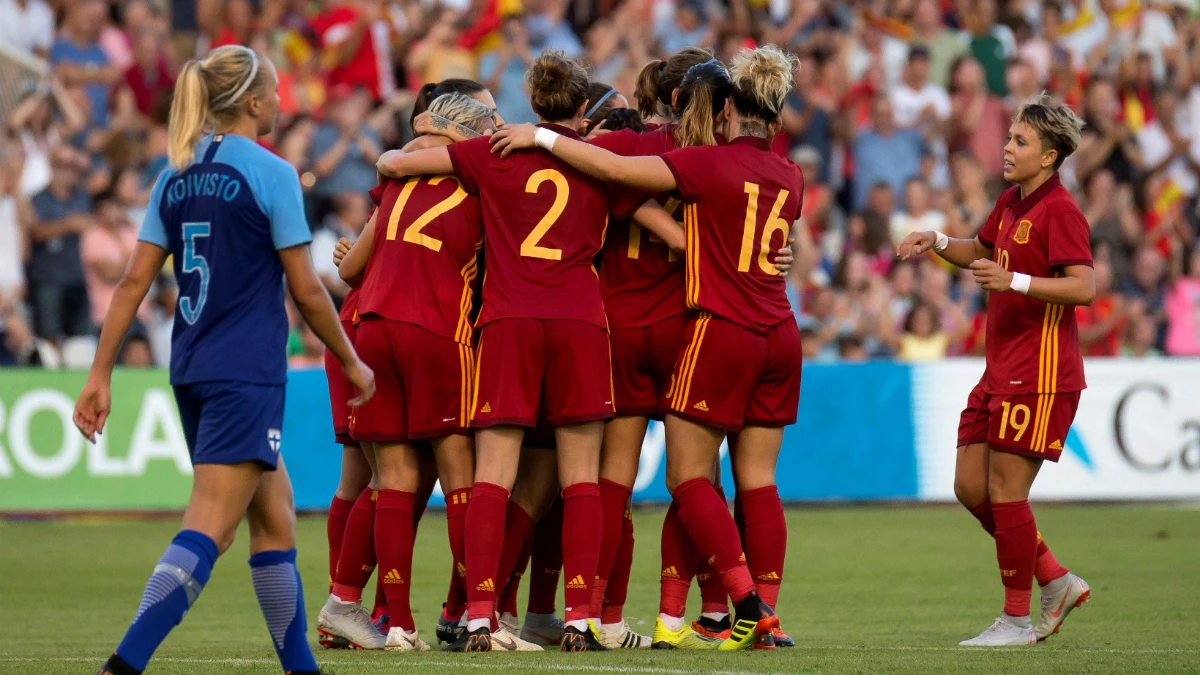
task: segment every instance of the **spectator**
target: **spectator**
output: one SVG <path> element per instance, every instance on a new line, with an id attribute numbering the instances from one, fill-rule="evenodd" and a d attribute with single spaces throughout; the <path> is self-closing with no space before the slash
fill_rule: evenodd
<path id="1" fill-rule="evenodd" d="M 60 343 L 66 338 L 92 334 L 88 296 L 80 255 L 80 234 L 90 225 L 92 208 L 91 198 L 82 186 L 82 177 L 88 166 L 86 158 L 77 151 L 66 148 L 56 149 L 51 158 L 52 177 L 49 186 L 32 199 L 35 221 L 30 229 L 31 253 L 27 266 L 37 336 Z"/>
<path id="2" fill-rule="evenodd" d="M 933 208 L 931 202 L 931 191 L 924 179 L 914 178 L 906 182 L 904 189 L 904 208 L 893 213 L 890 218 L 890 228 L 891 246 L 895 247 L 911 232 L 935 231 L 945 233 L 947 228 L 946 214 Z"/>
<path id="3" fill-rule="evenodd" d="M 948 138 L 950 152 L 969 151 L 979 162 L 989 180 L 999 180 L 1003 170 L 1003 153 L 999 150 L 1003 145 L 1008 134 L 1009 120 L 1003 101 L 987 89 L 983 67 L 973 58 L 967 57 L 956 63 L 952 72 L 951 109 Z"/>
<path id="4" fill-rule="evenodd" d="M 968 49 L 962 36 L 945 25 L 941 8 L 937 0 L 917 0 L 915 5 L 912 43 L 925 47 L 930 56 L 930 70 L 929 77 L 932 82 L 943 87 L 947 86 L 952 66 Z"/>
<path id="5" fill-rule="evenodd" d="M 1129 358 L 1157 358 L 1162 356 L 1162 351 L 1156 347 L 1156 339 L 1157 327 L 1155 322 L 1150 316 L 1139 315 L 1132 318 L 1121 352 L 1122 356 Z"/>
<path id="6" fill-rule="evenodd" d="M 167 61 L 161 47 L 162 36 L 155 28 L 143 27 L 134 36 L 133 54 L 134 62 L 124 73 L 124 84 L 128 91 L 138 112 L 145 117 L 151 117 L 156 106 L 168 105 L 174 85 L 174 79 L 168 69 Z"/>
<path id="7" fill-rule="evenodd" d="M 1014 60 L 1007 65 L 1005 77 L 1008 94 L 1005 104 L 1006 114 L 1012 117 L 1019 107 L 1041 93 L 1042 89 L 1035 69 L 1029 62 L 1021 60 Z"/>
<path id="8" fill-rule="evenodd" d="M 53 149 L 61 145 L 87 124 L 87 120 L 57 79 L 52 77 L 31 88 L 12 111 L 5 123 L 9 132 L 17 137 L 20 142 L 24 156 L 23 168 L 19 182 L 20 193 L 29 198 L 45 189 L 51 179 L 50 156 Z"/>
<path id="9" fill-rule="evenodd" d="M 530 13 L 527 18 L 527 25 L 530 43 L 536 53 L 546 49 L 563 51 L 568 58 L 577 58 L 583 55 L 583 46 L 566 19 L 568 0 L 533 0 L 526 5 Z"/>
<path id="10" fill-rule="evenodd" d="M 299 351 L 289 356 L 288 362 L 289 368 L 304 369 L 318 369 L 324 367 L 324 344 L 316 336 L 306 322 L 300 321 L 297 328 L 299 347 Z"/>
<path id="11" fill-rule="evenodd" d="M 784 136 L 790 147 L 807 146 L 816 151 L 819 159 L 819 166 L 816 174 L 805 174 L 806 180 L 815 179 L 827 184 L 831 183 L 830 160 L 833 154 L 834 129 L 832 115 L 834 107 L 831 99 L 814 95 L 820 68 L 817 60 L 810 54 L 801 55 L 800 65 L 795 80 L 795 88 L 786 100 L 785 108 L 781 118 L 784 128 L 780 136 Z"/>
<path id="12" fill-rule="evenodd" d="M 29 253 L 24 230 L 31 224 L 32 216 L 28 202 L 20 192 L 19 186 L 21 170 L 20 163 L 9 156 L 0 156 L 0 205 L 0 304 L 15 306 L 26 296 L 24 267 Z"/>
<path id="13" fill-rule="evenodd" d="M 327 121 L 316 129 L 308 151 L 308 162 L 316 181 L 311 194 L 326 200 L 345 192 L 358 192 L 365 193 L 377 183 L 376 161 L 383 150 L 377 131 L 364 124 L 370 108 L 370 95 L 366 90 L 341 84 L 332 87 Z"/>
<path id="14" fill-rule="evenodd" d="M 437 16 L 425 37 L 416 43 L 409 55 L 409 67 L 419 82 L 437 82 L 447 79 L 473 79 L 477 78 L 475 58 L 473 54 L 459 44 L 462 32 L 460 25 L 462 18 L 457 10 L 445 8 L 438 12 Z"/>
<path id="15" fill-rule="evenodd" d="M 972 27 L 968 44 L 969 53 L 983 67 L 987 87 L 991 94 L 1002 98 L 1008 94 L 1005 75 L 1008 61 L 1016 55 L 1016 43 L 1012 30 L 1007 26 L 997 23 L 997 13 L 996 0 L 975 0 L 973 8 L 974 14 L 969 22 Z"/>
<path id="16" fill-rule="evenodd" d="M 529 43 L 528 29 L 521 17 L 513 17 L 504 21 L 502 28 L 503 40 L 499 48 L 484 55 L 480 61 L 479 73 L 485 85 L 493 95 L 502 118 L 508 123 L 537 123 L 537 118 L 532 109 L 524 81 L 525 73 L 534 56 Z"/>
<path id="17" fill-rule="evenodd" d="M 663 17 L 656 26 L 655 33 L 661 53 L 670 54 L 689 46 L 710 47 L 715 43 L 715 35 L 708 24 L 704 3 L 695 0 L 681 0 L 674 4 L 674 10 L 672 14 Z"/>
<path id="18" fill-rule="evenodd" d="M 1156 117 L 1137 133 L 1137 141 L 1146 175 L 1153 175 L 1163 170 L 1171 182 L 1188 201 L 1195 199 L 1200 185 L 1200 137 L 1194 130 L 1181 126 L 1185 112 L 1180 110 L 1178 94 L 1170 88 L 1161 89 L 1155 99 Z"/>
<path id="19" fill-rule="evenodd" d="M 1167 323 L 1166 352 L 1173 356 L 1200 356 L 1200 248 L 1194 247 L 1168 291 L 1165 302 Z"/>
<path id="20" fill-rule="evenodd" d="M 896 356 L 903 361 L 932 361 L 946 358 L 949 342 L 948 337 L 941 327 L 941 318 L 936 307 L 930 304 L 918 303 L 907 315 Z"/>
<path id="21" fill-rule="evenodd" d="M 871 188 L 881 181 L 888 184 L 895 194 L 901 192 L 906 181 L 919 174 L 924 141 L 916 131 L 896 128 L 892 105 L 887 96 L 880 94 L 872 102 L 871 128 L 860 133 L 855 140 L 853 155 L 855 171 L 854 194 L 853 204 L 856 211 L 866 207 L 867 196 Z"/>
<path id="22" fill-rule="evenodd" d="M 857 82 L 863 78 L 869 66 L 876 65 L 882 68 L 886 86 L 891 87 L 898 83 L 905 68 L 910 49 L 907 43 L 887 35 L 881 27 L 869 22 L 861 26 L 860 39 L 855 41 L 849 56 L 848 66 L 850 79 Z"/>
<path id="23" fill-rule="evenodd" d="M 916 47 L 910 52 L 903 74 L 902 81 L 890 87 L 889 94 L 893 107 L 897 126 L 904 128 L 916 128 L 940 132 L 951 114 L 951 101 L 945 89 L 929 81 L 929 53 L 924 48 Z"/>
<path id="24" fill-rule="evenodd" d="M 881 275 L 887 272 L 895 256 L 894 248 L 890 239 L 890 221 L 896 209 L 896 198 L 889 183 L 881 181 L 875 184 L 869 192 L 867 202 L 863 211 L 852 216 L 848 222 L 845 250 L 859 252 L 865 255 L 867 263 L 872 270 Z"/>
<path id="25" fill-rule="evenodd" d="M 1143 229 L 1134 205 L 1132 188 L 1128 185 L 1118 185 L 1110 171 L 1100 170 L 1092 175 L 1087 185 L 1083 211 L 1087 221 L 1091 226 L 1091 242 L 1096 257 L 1106 259 L 1110 266 L 1114 280 L 1127 280 L 1132 257 L 1143 238 Z"/>
<path id="26" fill-rule="evenodd" d="M 350 289 L 339 276 L 337 267 L 332 260 L 334 250 L 339 239 L 344 238 L 353 241 L 358 238 L 365 226 L 369 216 L 371 204 L 366 193 L 359 191 L 349 191 L 337 195 L 334 200 L 334 209 L 325 219 L 322 226 L 314 233 L 311 248 L 315 269 L 339 307 Z"/>
<path id="27" fill-rule="evenodd" d="M 861 336 L 854 334 L 847 334 L 839 337 L 837 341 L 837 351 L 839 360 L 850 363 L 867 361 L 869 356 Z"/>
<path id="28" fill-rule="evenodd" d="M 381 66 L 391 63 L 389 26 L 383 15 L 380 0 L 354 0 L 338 3 L 314 19 L 313 24 L 326 58 L 334 64 L 327 74 L 329 86 L 364 87 L 370 94 L 375 102 L 387 99 L 396 88 L 395 77 L 391 68 Z"/>
<path id="29" fill-rule="evenodd" d="M 117 284 L 122 277 L 137 244 L 138 230 L 128 220 L 125 210 L 114 194 L 104 193 L 94 199 L 95 217 L 91 219 L 80 238 L 80 252 L 91 310 L 91 320 L 95 327 L 103 326 Z M 144 302 L 121 350 L 120 362 L 125 365 L 147 367 L 153 364 L 146 324 L 150 319 L 150 306 Z"/>
<path id="30" fill-rule="evenodd" d="M 1106 260 L 1098 259 L 1093 263 L 1096 293 L 1093 303 L 1089 306 L 1076 306 L 1076 314 L 1081 352 L 1086 356 L 1116 357 L 1119 353 L 1121 336 L 1124 332 L 1126 320 L 1123 298 L 1113 292 L 1111 267 Z"/>
<path id="31" fill-rule="evenodd" d="M 1053 52 L 1052 42 L 1047 36 L 1055 29 L 1046 25 L 1045 17 L 1050 10 L 1043 9 L 1042 35 L 1036 34 L 1030 22 L 1023 17 L 1015 17 L 1010 22 L 1017 45 L 1017 51 L 1016 60 L 1012 63 L 1023 63 L 1029 65 L 1033 72 L 1035 83 L 1043 83 L 1048 80 Z M 1012 85 L 1011 79 L 1008 84 L 1011 91 Z M 1050 6 L 1047 2 L 1043 7 Z"/>
<path id="32" fill-rule="evenodd" d="M 1131 321 L 1142 318 L 1148 319 L 1156 336 L 1154 343 L 1159 345 L 1159 339 L 1164 319 L 1164 280 L 1166 269 L 1166 264 L 1162 254 L 1153 246 L 1145 245 L 1138 250 L 1134 261 L 1131 279 L 1125 282 L 1121 290 L 1129 309 Z"/>
<path id="33" fill-rule="evenodd" d="M 10 45 L 45 60 L 48 55 L 54 40 L 55 22 L 53 11 L 44 0 L 0 0 L 0 43 Z"/>
<path id="34" fill-rule="evenodd" d="M 123 72 L 111 63 L 98 41 L 101 32 L 106 23 L 107 11 L 105 4 L 100 0 L 77 0 L 68 6 L 66 16 L 59 39 L 52 46 L 49 59 L 57 75 L 67 87 L 82 86 L 86 92 L 90 110 L 89 125 L 94 128 L 104 129 L 108 117 L 111 87 L 121 78 Z"/>
<path id="35" fill-rule="evenodd" d="M 1142 164 L 1141 153 L 1135 132 L 1126 122 L 1120 108 L 1114 85 L 1111 81 L 1101 78 L 1091 79 L 1085 90 L 1082 116 L 1085 123 L 1079 147 L 1074 156 L 1075 175 L 1079 182 L 1086 182 L 1092 173 L 1103 168 L 1111 172 L 1118 183 L 1133 183 Z"/>

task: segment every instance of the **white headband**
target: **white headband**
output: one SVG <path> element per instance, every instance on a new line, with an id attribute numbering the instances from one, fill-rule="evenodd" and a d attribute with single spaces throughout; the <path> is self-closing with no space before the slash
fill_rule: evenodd
<path id="1" fill-rule="evenodd" d="M 223 97 L 224 103 L 231 103 L 238 100 L 248 89 L 255 79 L 259 68 L 259 62 L 255 51 L 246 47 L 242 47 L 251 54 L 252 62 L 252 66 L 249 75 L 245 81 L 235 90 L 231 96 Z"/>

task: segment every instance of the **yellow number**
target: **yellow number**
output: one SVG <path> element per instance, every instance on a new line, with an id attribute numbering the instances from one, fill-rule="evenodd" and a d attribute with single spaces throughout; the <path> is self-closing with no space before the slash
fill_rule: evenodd
<path id="1" fill-rule="evenodd" d="M 780 231 L 783 235 L 783 242 L 786 243 L 790 227 L 786 221 L 778 216 L 789 194 L 788 190 L 780 190 L 776 200 L 768 217 L 759 244 L 758 266 L 765 274 L 778 275 L 778 270 L 767 260 L 771 249 L 771 240 L 774 233 Z M 757 222 L 758 200 L 761 187 L 755 183 L 745 182 L 744 188 L 748 198 L 738 268 L 738 272 L 749 272 L 753 251 Z"/>
<path id="2" fill-rule="evenodd" d="M 1002 401 L 1002 417 L 999 438 L 1005 441 L 1005 434 L 1010 423 L 1017 432 L 1012 442 L 1019 442 L 1027 429 L 1030 419 L 1031 413 L 1029 407 L 1023 404 L 1019 404 L 1010 408 L 1010 402 Z"/>
<path id="3" fill-rule="evenodd" d="M 562 249 L 547 248 L 537 245 L 562 214 L 566 207 L 569 194 L 569 185 L 565 177 L 558 171 L 551 169 L 542 169 L 530 176 L 525 189 L 526 193 L 537 194 L 541 184 L 548 181 L 555 186 L 555 199 L 549 210 L 542 218 L 537 225 L 521 244 L 520 252 L 522 256 L 551 260 L 562 260 Z"/>
<path id="4" fill-rule="evenodd" d="M 459 205 L 466 199 L 467 195 L 459 185 L 454 193 L 429 209 L 410 224 L 404 232 L 403 241 L 425 247 L 439 253 L 443 242 L 421 231 L 435 219 Z M 414 177 L 406 183 L 390 215 L 386 237 L 387 240 L 395 240 L 400 216 L 408 200 L 420 179 Z M 436 185 L 447 178 L 445 175 L 428 179 L 428 185 Z"/>
<path id="5" fill-rule="evenodd" d="M 627 257 L 634 259 L 638 259 L 640 255 L 640 250 L 643 228 L 635 223 L 631 223 L 629 243 L 627 249 Z M 674 216 L 682 202 L 674 198 L 670 198 L 664 208 L 669 215 Z M 658 235 L 651 233 L 649 238 L 649 242 L 654 243 L 665 243 Z M 675 261 L 679 258 L 674 250 L 670 250 L 668 259 L 671 263 Z M 676 221 L 682 229 L 683 225 L 681 221 Z"/>
<path id="6" fill-rule="evenodd" d="M 997 248 L 997 261 L 1004 270 L 1009 270 L 1010 256 L 1008 250 Z"/>

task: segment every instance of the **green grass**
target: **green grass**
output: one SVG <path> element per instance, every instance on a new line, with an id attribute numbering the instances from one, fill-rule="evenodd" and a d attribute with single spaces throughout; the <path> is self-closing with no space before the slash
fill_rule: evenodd
<path id="1" fill-rule="evenodd" d="M 998 612 L 1002 597 L 991 543 L 964 511 L 948 507 L 840 507 L 789 510 L 789 555 L 779 609 L 786 629 L 800 643 L 798 649 L 729 654 L 705 654 L 647 651 L 584 655 L 540 654 L 457 655 L 318 652 L 318 662 L 342 675 L 398 670 L 402 672 L 455 672 L 464 667 L 484 673 L 578 672 L 680 675 L 702 672 L 779 673 L 951 672 L 956 673 L 1158 673 L 1200 671 L 1200 510 L 1184 506 L 1041 506 L 1038 524 L 1060 559 L 1091 582 L 1093 601 L 1071 617 L 1061 634 L 1036 647 L 985 651 L 959 649 L 955 643 L 984 629 Z M 177 520 L 72 520 L 0 523 L 0 614 L 8 624 L 0 644 L 0 673 L 51 675 L 92 672 L 120 639 L 138 601 L 144 580 L 177 526 Z M 279 673 L 246 571 L 247 533 L 243 530 L 231 551 L 218 564 L 200 601 L 157 653 L 151 673 Z M 450 560 L 440 513 L 431 513 L 420 529 L 415 569 L 414 604 L 421 633 L 431 640 Z M 662 511 L 637 512 L 638 543 L 627 614 L 642 632 L 650 631 L 657 607 L 658 535 Z M 301 572 L 307 583 L 309 634 L 326 589 L 324 518 L 301 517 L 298 526 Z M 693 615 L 700 604 L 693 591 Z"/>

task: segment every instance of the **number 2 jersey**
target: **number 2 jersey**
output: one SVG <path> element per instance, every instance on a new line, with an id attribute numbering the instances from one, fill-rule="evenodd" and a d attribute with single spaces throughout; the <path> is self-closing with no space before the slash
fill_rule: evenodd
<path id="1" fill-rule="evenodd" d="M 471 310 L 473 285 L 477 272 L 478 255 L 483 241 L 482 220 L 478 196 L 467 194 L 455 176 L 434 176 L 385 181 L 380 187 L 382 191 L 376 218 L 372 250 L 358 298 L 359 317 L 375 316 L 415 324 L 443 337 L 468 346 L 472 344 Z"/>
<path id="2" fill-rule="evenodd" d="M 244 136 L 218 135 L 203 139 L 196 149 L 197 161 L 182 171 L 166 170 L 155 184 L 138 239 L 170 252 L 179 292 L 172 333 L 170 375 L 172 385 L 209 381 L 234 381 L 264 384 L 286 383 L 288 322 L 284 299 L 283 267 L 277 251 L 311 242 L 295 168 Z"/>
<path id="3" fill-rule="evenodd" d="M 1080 391 L 1086 387 L 1074 306 L 1052 304 L 1012 291 L 989 294 L 985 346 L 986 368 L 982 383 L 984 390 L 990 394 L 1053 393 Z M 1077 204 L 1056 175 L 1022 200 L 1018 187 L 1013 187 L 1002 194 L 978 235 L 980 242 L 994 250 L 993 259 L 1008 271 L 1038 277 L 1058 277 L 1065 266 L 1092 265 L 1089 226 Z"/>

